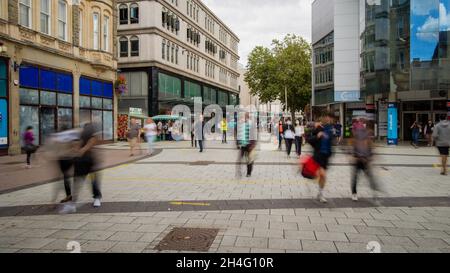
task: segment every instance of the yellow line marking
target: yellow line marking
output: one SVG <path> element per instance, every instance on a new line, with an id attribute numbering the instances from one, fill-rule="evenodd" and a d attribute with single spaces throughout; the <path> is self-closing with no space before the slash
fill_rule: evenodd
<path id="1" fill-rule="evenodd" d="M 210 203 L 193 202 L 170 202 L 171 205 L 184 205 L 201 206 L 210 206 Z"/>

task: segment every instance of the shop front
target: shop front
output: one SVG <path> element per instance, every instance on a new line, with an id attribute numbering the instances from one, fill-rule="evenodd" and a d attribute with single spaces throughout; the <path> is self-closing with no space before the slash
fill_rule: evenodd
<path id="1" fill-rule="evenodd" d="M 28 126 L 32 126 L 36 140 L 36 144 L 44 144 L 49 135 L 59 130 L 73 128 L 73 76 L 69 73 L 25 64 L 20 67 L 19 74 L 19 79 L 20 125 L 20 134 L 24 133 Z"/>

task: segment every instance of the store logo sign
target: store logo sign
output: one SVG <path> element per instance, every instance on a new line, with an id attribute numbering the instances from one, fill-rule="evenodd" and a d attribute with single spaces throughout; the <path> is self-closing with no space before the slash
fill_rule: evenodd
<path id="1" fill-rule="evenodd" d="M 358 91 L 335 91 L 334 97 L 335 95 L 335 101 L 342 102 L 359 101 L 360 99 L 360 92 Z"/>

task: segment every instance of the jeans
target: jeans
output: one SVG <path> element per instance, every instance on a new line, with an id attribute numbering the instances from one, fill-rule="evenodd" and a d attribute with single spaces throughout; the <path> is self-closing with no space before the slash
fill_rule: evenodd
<path id="1" fill-rule="evenodd" d="M 292 146 L 294 139 L 285 138 L 286 147 L 287 155 L 290 156 Z"/>
<path id="2" fill-rule="evenodd" d="M 302 141 L 303 141 L 301 136 L 296 136 L 295 139 L 296 153 L 297 155 L 301 155 L 302 145 Z"/>
<path id="3" fill-rule="evenodd" d="M 227 143 L 227 137 L 226 139 L 227 133 L 227 131 L 223 131 L 222 136 L 222 143 Z"/>
<path id="4" fill-rule="evenodd" d="M 84 156 L 75 160 L 74 165 L 75 169 L 74 172 L 75 176 L 74 183 L 74 190 L 75 194 L 73 194 L 73 201 L 75 201 L 78 195 L 81 186 L 86 178 L 90 173 L 91 177 L 93 198 L 97 199 L 102 197 L 100 189 L 100 175 L 94 172 L 95 161 L 92 156 Z"/>
<path id="5" fill-rule="evenodd" d="M 357 194 L 357 187 L 358 175 L 360 171 L 363 171 L 367 176 L 372 190 L 378 190 L 378 188 L 377 184 L 373 175 L 369 164 L 367 160 L 361 159 L 357 159 L 355 164 L 354 166 L 352 182 L 351 191 L 352 189 L 352 194 Z"/>
<path id="6" fill-rule="evenodd" d="M 199 148 L 200 148 L 200 152 L 203 152 L 203 140 L 198 140 Z"/>
<path id="7" fill-rule="evenodd" d="M 279 133 L 278 140 L 279 140 L 279 144 L 278 149 L 280 149 L 281 151 L 282 145 L 283 136 L 282 133 Z"/>
<path id="8" fill-rule="evenodd" d="M 250 146 L 240 147 L 240 152 L 239 156 L 240 156 L 239 160 L 238 169 L 238 175 L 240 176 L 241 169 L 240 164 L 241 163 L 243 158 L 245 158 L 247 159 L 246 163 L 247 171 L 247 175 L 250 176 L 252 172 L 253 168 L 253 161 L 250 160 Z"/>
<path id="9" fill-rule="evenodd" d="M 147 136 L 147 137 L 148 153 L 151 154 L 153 153 L 153 144 L 155 137 L 156 136 Z"/>
<path id="10" fill-rule="evenodd" d="M 69 171 L 73 164 L 73 161 L 69 159 L 60 159 L 59 162 L 60 169 L 63 174 L 64 183 L 65 193 L 66 191 L 66 196 L 71 196 L 71 184 Z"/>
<path id="11" fill-rule="evenodd" d="M 412 134 L 413 144 L 418 145 L 419 133 L 420 132 L 412 132 Z"/>

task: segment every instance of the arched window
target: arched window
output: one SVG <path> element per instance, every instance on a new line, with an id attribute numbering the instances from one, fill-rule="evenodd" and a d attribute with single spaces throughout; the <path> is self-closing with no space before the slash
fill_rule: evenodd
<path id="1" fill-rule="evenodd" d="M 119 10 L 120 24 L 128 24 L 128 6 L 124 4 L 123 4 L 119 6 Z"/>
<path id="2" fill-rule="evenodd" d="M 128 39 L 125 37 L 121 37 L 119 40 L 120 53 L 120 57 L 128 57 Z"/>
<path id="3" fill-rule="evenodd" d="M 138 4 L 134 3 L 133 2 L 130 6 L 130 22 L 131 24 L 135 24 L 139 23 L 139 9 Z"/>
<path id="4" fill-rule="evenodd" d="M 139 41 L 138 37 L 134 36 L 130 38 L 131 56 L 139 56 Z"/>

